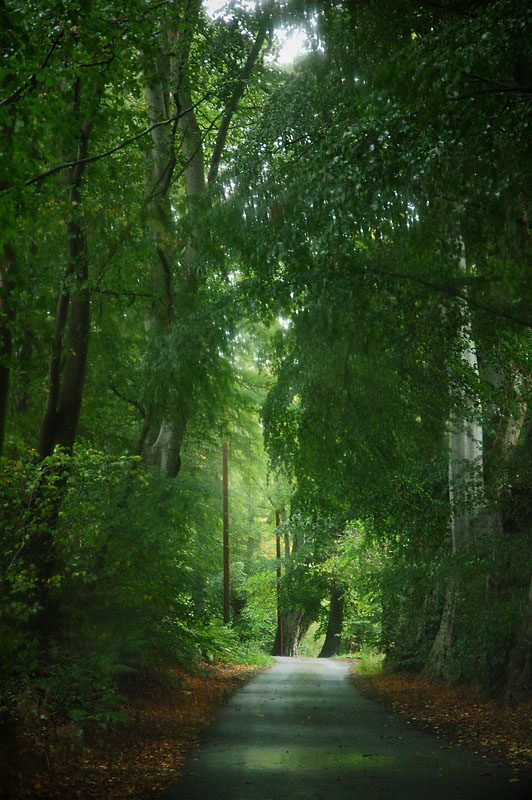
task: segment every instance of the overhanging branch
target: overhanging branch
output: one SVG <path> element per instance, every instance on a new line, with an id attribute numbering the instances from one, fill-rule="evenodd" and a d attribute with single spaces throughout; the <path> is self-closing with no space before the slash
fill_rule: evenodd
<path id="1" fill-rule="evenodd" d="M 4 99 L 0 101 L 0 106 L 12 104 L 19 99 L 27 88 L 35 88 L 37 85 L 37 73 L 33 73 L 25 82 Z M 64 32 L 62 30 L 53 41 L 42 63 L 37 71 L 41 71 L 46 68 L 51 57 L 60 40 L 64 36 Z"/>
<path id="2" fill-rule="evenodd" d="M 372 268 L 369 273 L 393 279 L 406 280 L 410 280 L 437 291 L 451 296 L 472 308 L 491 314 L 528 328 L 532 329 L 532 322 L 517 316 L 509 312 L 489 306 L 474 299 L 468 296 L 464 296 L 460 289 L 448 285 L 435 283 L 416 275 L 409 273 L 392 272 Z"/>
<path id="3" fill-rule="evenodd" d="M 267 33 L 269 21 L 275 4 L 271 0 L 266 5 L 259 25 L 259 29 L 255 40 L 239 76 L 234 86 L 233 91 L 224 109 L 222 121 L 218 132 L 211 159 L 207 180 L 209 185 L 215 181 L 217 176 L 221 158 L 233 116 L 246 87 L 248 79 L 258 58 Z"/>
<path id="4" fill-rule="evenodd" d="M 119 144 L 101 153 L 78 160 L 66 162 L 49 169 L 25 181 L 24 185 L 29 186 L 37 183 L 52 175 L 64 170 L 95 162 L 111 155 L 117 152 L 153 131 L 154 129 L 171 123 L 188 113 L 202 103 L 210 94 L 206 94 L 188 108 L 171 117 L 153 124 L 147 128 L 123 141 Z M 3 188 L 3 193 L 13 187 L 12 186 Z"/>

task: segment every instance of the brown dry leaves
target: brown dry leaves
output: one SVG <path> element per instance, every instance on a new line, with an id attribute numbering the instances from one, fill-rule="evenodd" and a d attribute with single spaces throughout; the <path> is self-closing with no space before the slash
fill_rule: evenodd
<path id="1" fill-rule="evenodd" d="M 482 755 L 496 757 L 509 764 L 518 771 L 530 772 L 532 768 L 532 700 L 516 705 L 506 705 L 502 699 L 484 698 L 472 687 L 451 687 L 440 682 L 428 680 L 414 674 L 383 674 L 355 676 L 356 685 L 363 691 L 381 700 L 388 707 L 405 715 L 418 727 L 428 730 L 444 737 L 452 743 L 459 743 Z"/>
<path id="2" fill-rule="evenodd" d="M 76 725 L 63 720 L 44 730 L 25 731 L 26 740 L 33 739 L 34 747 L 47 752 L 41 768 L 31 770 L 35 773 L 21 775 L 21 785 L 16 797 L 27 799 L 74 800 L 137 798 L 155 795 L 178 776 L 186 756 L 196 745 L 199 737 L 225 698 L 257 673 L 256 667 L 219 664 L 215 666 L 205 665 L 194 675 L 174 668 L 158 675 L 148 671 L 135 675 L 124 687 L 128 699 L 122 706 L 132 721 L 128 726 L 116 726 L 105 731 L 96 728 L 76 744 Z"/>

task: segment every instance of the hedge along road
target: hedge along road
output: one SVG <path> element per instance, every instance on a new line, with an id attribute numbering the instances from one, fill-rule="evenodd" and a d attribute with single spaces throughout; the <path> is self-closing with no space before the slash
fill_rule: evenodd
<path id="1" fill-rule="evenodd" d="M 162 794 L 160 800 L 279 800 L 283 798 L 307 800 L 368 800 L 372 798 L 402 800 L 429 797 L 433 800 L 500 800 L 530 797 L 530 789 L 513 780 L 510 770 L 456 747 L 448 748 L 445 741 L 433 735 L 411 729 L 403 718 L 389 713 L 377 702 L 360 695 L 349 678 L 350 664 L 341 661 L 306 658 L 277 658 L 275 665 L 236 693 L 218 717 L 203 744 L 186 765 L 183 777 Z"/>

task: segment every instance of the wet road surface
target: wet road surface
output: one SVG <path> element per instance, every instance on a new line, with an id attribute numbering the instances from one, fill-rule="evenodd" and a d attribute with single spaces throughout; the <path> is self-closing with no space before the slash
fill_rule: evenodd
<path id="1" fill-rule="evenodd" d="M 475 756 L 433 735 L 413 730 L 403 718 L 389 714 L 379 703 L 359 695 L 349 678 L 350 664 L 336 660 L 276 658 L 276 665 L 261 674 L 232 697 L 211 728 L 207 739 L 187 763 L 183 777 L 160 796 L 160 800 L 303 800 L 414 800 L 418 798 L 436 800 L 515 800 L 531 797 L 530 788 L 512 780 L 511 773 L 488 759 Z"/>

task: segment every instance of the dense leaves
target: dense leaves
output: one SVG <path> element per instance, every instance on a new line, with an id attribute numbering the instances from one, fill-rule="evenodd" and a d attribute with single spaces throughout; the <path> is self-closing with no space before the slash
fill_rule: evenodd
<path id="1" fill-rule="evenodd" d="M 522 501 L 529 496 L 528 448 L 530 373 L 528 174 L 530 163 L 528 79 L 530 14 L 519 2 L 449 4 L 372 2 L 324 4 L 316 20 L 317 47 L 269 97 L 262 119 L 253 127 L 237 166 L 247 233 L 234 244 L 253 266 L 255 294 L 288 321 L 273 342 L 269 361 L 278 378 L 264 405 L 265 436 L 272 460 L 295 481 L 294 508 L 306 514 L 317 563 L 335 558 L 346 599 L 372 596 L 370 616 L 381 615 L 380 643 L 393 663 L 499 687 L 515 681 L 515 652 L 521 652 L 520 685 L 530 685 L 525 665 L 530 643 L 526 605 L 531 559 L 524 557 L 530 529 Z M 476 441 L 477 462 L 453 452 L 456 435 Z M 345 631 L 364 624 L 364 615 L 351 610 Z M 322 531 L 330 524 L 329 553 L 324 552 Z M 457 520 L 465 520 L 466 539 L 457 538 Z M 361 531 L 354 548 L 352 526 Z"/>
<path id="2" fill-rule="evenodd" d="M 531 11 L 516 0 L 489 0 L 448 3 L 394 1 L 231 4 L 211 19 L 199 3 L 39 3 L 3 5 L 0 128 L 2 139 L 0 293 L 0 432 L 2 455 L 2 657 L 8 678 L 5 720 L 28 690 L 57 705 L 78 725 L 107 724 L 117 712 L 120 677 L 148 665 L 216 659 L 239 648 L 243 658 L 256 646 L 280 651 L 294 654 L 310 625 L 327 634 L 327 653 L 365 645 L 379 647 L 393 666 L 481 684 L 517 697 L 531 687 L 530 525 L 531 235 L 530 229 Z M 222 589 L 220 555 L 221 445 L 231 442 L 232 632 L 220 625 Z M 296 24 L 308 31 L 309 52 L 289 67 L 274 63 L 275 26 Z M 268 474 L 262 448 L 262 432 L 270 460 Z"/>

